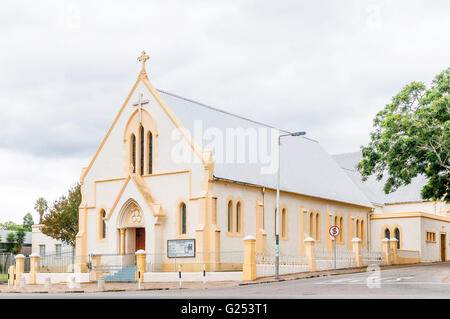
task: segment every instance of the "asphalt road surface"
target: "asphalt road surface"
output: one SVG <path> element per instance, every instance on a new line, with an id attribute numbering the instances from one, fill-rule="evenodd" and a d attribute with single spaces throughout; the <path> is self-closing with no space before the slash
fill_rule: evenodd
<path id="1" fill-rule="evenodd" d="M 182 289 L 143 291 L 133 291 L 75 294 L 59 294 L 56 298 L 446 298 L 450 298 L 450 263 L 443 263 L 413 266 L 380 270 L 375 268 L 370 272 L 326 276 L 306 279 L 290 280 L 268 283 L 263 283 L 238 286 L 203 289 Z M 56 295 L 46 294 L 13 295 L 2 294 L 0 298 L 48 298 Z"/>

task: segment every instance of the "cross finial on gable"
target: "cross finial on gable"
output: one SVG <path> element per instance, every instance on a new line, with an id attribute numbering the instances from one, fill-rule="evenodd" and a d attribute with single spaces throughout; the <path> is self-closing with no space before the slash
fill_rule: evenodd
<path id="1" fill-rule="evenodd" d="M 145 63 L 150 57 L 144 52 L 146 51 L 142 51 L 141 56 L 137 58 L 138 61 L 142 63 L 142 70 L 145 70 Z"/>

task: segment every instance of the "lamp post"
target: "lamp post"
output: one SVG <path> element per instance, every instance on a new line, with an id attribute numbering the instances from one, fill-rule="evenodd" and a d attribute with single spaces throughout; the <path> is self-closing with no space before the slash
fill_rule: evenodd
<path id="1" fill-rule="evenodd" d="M 301 136 L 306 134 L 306 132 L 302 131 L 298 132 L 294 132 L 294 133 L 283 134 L 279 135 L 278 140 L 278 160 L 277 181 L 276 204 L 275 228 L 275 234 L 276 232 L 275 239 L 275 277 L 278 281 L 279 275 L 279 231 L 278 227 L 279 209 L 279 198 L 280 176 L 280 158 L 281 138 L 287 136 Z"/>

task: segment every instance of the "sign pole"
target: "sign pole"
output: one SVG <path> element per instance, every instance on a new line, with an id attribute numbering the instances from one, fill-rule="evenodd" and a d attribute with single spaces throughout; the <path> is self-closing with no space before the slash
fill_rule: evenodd
<path id="1" fill-rule="evenodd" d="M 329 228 L 329 235 L 333 237 L 334 245 L 334 270 L 336 273 L 336 259 L 337 261 L 336 252 L 336 237 L 339 236 L 340 232 L 340 230 L 338 226 L 334 225 Z"/>
<path id="2" fill-rule="evenodd" d="M 336 273 L 336 237 L 334 237 L 334 270 Z"/>

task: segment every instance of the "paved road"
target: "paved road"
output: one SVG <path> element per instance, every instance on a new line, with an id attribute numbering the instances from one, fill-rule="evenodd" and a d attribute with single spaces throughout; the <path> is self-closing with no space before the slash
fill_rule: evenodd
<path id="1" fill-rule="evenodd" d="M 450 298 L 450 263 L 413 266 L 381 270 L 375 270 L 371 272 L 319 277 L 306 279 L 284 281 L 262 284 L 203 289 L 194 289 L 143 291 L 110 292 L 90 294 L 59 294 L 58 298 L 175 298 L 271 298 L 398 298 Z M 21 294 L 19 298 L 47 298 L 53 295 L 27 295 Z M 2 294 L 1 298 L 12 298 L 12 295 Z"/>

